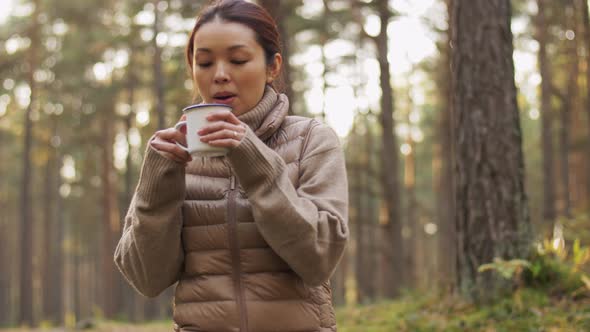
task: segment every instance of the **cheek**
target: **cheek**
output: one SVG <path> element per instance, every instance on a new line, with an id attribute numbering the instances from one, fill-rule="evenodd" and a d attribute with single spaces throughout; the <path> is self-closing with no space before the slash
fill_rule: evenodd
<path id="1" fill-rule="evenodd" d="M 194 72 L 193 75 L 193 83 L 197 91 L 201 92 L 206 91 L 207 86 L 206 81 L 206 75 L 205 75 L 201 72 Z"/>

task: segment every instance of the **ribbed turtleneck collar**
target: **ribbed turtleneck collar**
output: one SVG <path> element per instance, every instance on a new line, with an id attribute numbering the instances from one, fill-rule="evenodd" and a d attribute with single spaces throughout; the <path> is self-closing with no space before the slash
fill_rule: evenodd
<path id="1" fill-rule="evenodd" d="M 277 94 L 273 88 L 267 86 L 261 100 L 254 108 L 238 117 L 241 121 L 245 123 L 263 140 L 273 134 L 283 121 L 288 112 L 289 103 L 287 97 L 282 94 Z"/>

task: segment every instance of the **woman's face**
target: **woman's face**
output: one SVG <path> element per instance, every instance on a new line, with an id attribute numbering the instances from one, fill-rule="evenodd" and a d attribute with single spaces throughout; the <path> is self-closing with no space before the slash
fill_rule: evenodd
<path id="1" fill-rule="evenodd" d="M 205 103 L 217 103 L 226 104 L 232 107 L 234 114 L 240 115 L 254 108 L 262 98 L 266 83 L 270 83 L 278 74 L 281 63 L 280 53 L 274 56 L 274 64 L 267 66 L 263 48 L 256 40 L 255 32 L 247 26 L 239 23 L 223 21 L 217 18 L 212 21 L 201 26 L 194 36 L 193 78 L 197 89 Z"/>

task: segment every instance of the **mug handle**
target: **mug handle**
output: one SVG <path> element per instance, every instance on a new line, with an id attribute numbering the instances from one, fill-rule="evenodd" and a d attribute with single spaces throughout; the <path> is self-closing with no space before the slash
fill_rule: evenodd
<path id="1" fill-rule="evenodd" d="M 186 127 L 187 124 L 186 121 L 180 121 L 175 125 L 175 129 L 179 131 L 182 127 Z M 190 154 L 190 152 L 187 147 L 184 146 L 177 142 L 175 142 L 177 146 L 184 150 L 185 151 Z"/>

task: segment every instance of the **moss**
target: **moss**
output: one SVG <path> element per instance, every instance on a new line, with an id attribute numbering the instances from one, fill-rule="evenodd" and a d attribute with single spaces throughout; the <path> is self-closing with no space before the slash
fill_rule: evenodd
<path id="1" fill-rule="evenodd" d="M 372 305 L 356 307 L 344 307 L 337 310 L 338 327 L 339 331 L 348 332 L 364 331 L 373 332 L 406 331 L 410 332 L 443 331 L 493 331 L 497 332 L 530 331 L 590 331 L 590 301 L 558 300 L 550 297 L 542 291 L 531 289 L 522 289 L 512 296 L 501 299 L 492 304 L 478 307 L 472 304 L 467 303 L 458 298 L 441 298 L 416 295 L 410 295 L 393 302 L 383 302 Z"/>

